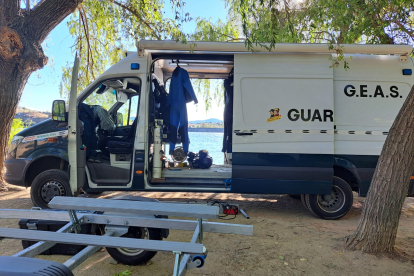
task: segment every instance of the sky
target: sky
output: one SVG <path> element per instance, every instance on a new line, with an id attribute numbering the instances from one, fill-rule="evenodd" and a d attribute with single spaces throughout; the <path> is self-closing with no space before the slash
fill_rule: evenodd
<path id="1" fill-rule="evenodd" d="M 74 55 L 71 48 L 74 44 L 74 39 L 70 36 L 67 25 L 68 17 L 51 32 L 44 44 L 44 49 L 46 54 L 49 58 L 49 62 L 44 68 L 33 73 L 30 77 L 25 87 L 20 101 L 19 106 L 42 111 L 50 111 L 53 100 L 60 99 L 59 90 L 59 86 L 62 76 L 62 67 L 68 63 L 73 63 Z M 219 19 L 225 22 L 227 15 L 227 10 L 222 0 L 211 0 L 207 1 L 193 0 L 186 0 L 186 6 L 184 10 L 189 13 L 192 18 L 202 17 L 205 18 L 211 18 L 214 23 Z M 189 120 L 199 120 L 211 118 L 223 119 L 223 106 L 217 106 L 217 104 L 213 104 L 211 109 L 207 114 L 201 97 L 197 107 L 191 102 L 187 107 Z M 196 25 L 193 20 L 192 22 L 184 23 L 183 28 L 184 32 L 191 32 L 195 30 Z M 165 11 L 165 17 L 173 17 L 169 0 L 165 0 L 166 4 Z M 129 49 L 135 52 L 136 49 Z"/>

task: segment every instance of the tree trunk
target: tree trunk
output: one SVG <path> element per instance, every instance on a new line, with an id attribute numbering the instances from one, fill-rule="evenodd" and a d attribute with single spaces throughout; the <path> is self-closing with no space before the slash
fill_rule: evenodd
<path id="1" fill-rule="evenodd" d="M 4 182 L 3 171 L 4 173 L 4 164 L 10 131 L 11 126 L 22 92 L 31 73 L 43 67 L 47 62 L 47 58 L 44 54 L 41 44 L 50 32 L 54 28 L 68 15 L 74 11 L 82 0 L 42 0 L 31 10 L 22 10 L 20 7 L 21 0 L 0 0 L 0 113 L 0 189 Z"/>
<path id="2" fill-rule="evenodd" d="M 391 252 L 394 248 L 401 210 L 408 191 L 409 184 L 411 176 L 414 170 L 414 85 L 396 118 L 383 147 L 373 178 L 367 197 L 365 201 L 358 227 L 354 234 L 346 238 L 346 246 L 348 249 L 359 250 L 369 253 Z"/>
<path id="3" fill-rule="evenodd" d="M 3 172 L 3 165 L 6 155 L 11 126 L 15 113 L 17 107 L 23 90 L 28 78 L 30 74 L 21 70 L 16 65 L 12 70 L 8 70 L 4 66 L 0 66 L 0 108 L 1 112 L 0 129 L 0 172 Z M 4 185 L 3 173 L 0 173 L 0 185 Z M 13 91 L 13 93 L 9 92 Z"/>

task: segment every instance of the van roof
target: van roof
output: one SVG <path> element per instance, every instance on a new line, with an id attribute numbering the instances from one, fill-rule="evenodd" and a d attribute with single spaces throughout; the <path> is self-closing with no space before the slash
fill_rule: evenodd
<path id="1" fill-rule="evenodd" d="M 228 53 L 251 52 L 251 50 L 248 50 L 244 42 L 211 42 L 189 41 L 185 44 L 180 42 L 170 40 L 166 41 L 152 40 L 142 40 L 137 41 L 138 55 L 141 56 L 145 55 L 145 51 L 174 51 L 197 52 L 224 52 Z M 263 46 L 257 44 L 252 50 L 263 53 L 273 52 L 276 53 L 332 53 L 336 53 L 335 49 L 329 48 L 328 44 L 304 43 L 276 43 L 272 48 L 270 43 L 264 43 Z M 361 44 L 341 44 L 340 46 L 334 45 L 334 47 L 340 47 L 344 54 L 384 54 L 407 55 L 411 54 L 413 51 L 413 47 L 409 45 Z M 271 47 L 270 51 L 264 47 Z"/>

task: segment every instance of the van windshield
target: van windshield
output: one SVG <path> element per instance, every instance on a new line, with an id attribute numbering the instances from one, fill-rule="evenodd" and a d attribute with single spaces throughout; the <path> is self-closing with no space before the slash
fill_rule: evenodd
<path id="1" fill-rule="evenodd" d="M 100 91 L 101 86 L 99 86 L 99 87 L 95 89 L 93 93 L 92 93 L 85 99 L 84 103 L 92 106 L 93 105 L 98 105 L 102 106 L 105 110 L 110 110 L 112 106 L 114 106 L 117 102 L 116 96 L 116 92 L 113 90 L 109 90 L 101 94 L 102 93 L 96 93 Z"/>

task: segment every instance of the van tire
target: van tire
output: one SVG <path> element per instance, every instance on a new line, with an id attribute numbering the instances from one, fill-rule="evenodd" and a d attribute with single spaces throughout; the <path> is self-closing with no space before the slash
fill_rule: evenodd
<path id="1" fill-rule="evenodd" d="M 31 188 L 31 199 L 34 205 L 43 209 L 49 209 L 48 205 L 47 205 L 54 196 L 72 196 L 72 193 L 70 187 L 68 175 L 65 171 L 57 169 L 52 169 L 43 172 L 36 176 L 32 183 Z"/>
<path id="2" fill-rule="evenodd" d="M 309 210 L 309 209 L 306 202 L 306 194 L 301 194 L 301 201 L 304 207 L 308 210 Z"/>
<path id="3" fill-rule="evenodd" d="M 133 249 L 131 250 L 123 248 L 105 248 L 110 256 L 117 261 L 125 265 L 138 265 L 147 263 L 150 260 L 156 255 L 157 251 L 135 250 Z M 129 227 L 128 232 L 124 235 L 120 237 L 133 238 L 153 240 L 162 240 L 162 234 L 161 229 L 150 228 L 140 227 Z M 141 235 L 145 232 L 145 236 Z"/>
<path id="4" fill-rule="evenodd" d="M 348 183 L 344 180 L 338 177 L 334 177 L 332 187 L 332 192 L 328 195 L 305 195 L 305 199 L 307 204 L 308 209 L 317 217 L 324 219 L 329 220 L 339 219 L 345 216 L 350 210 L 352 206 L 353 202 L 353 193 L 351 188 Z"/>

